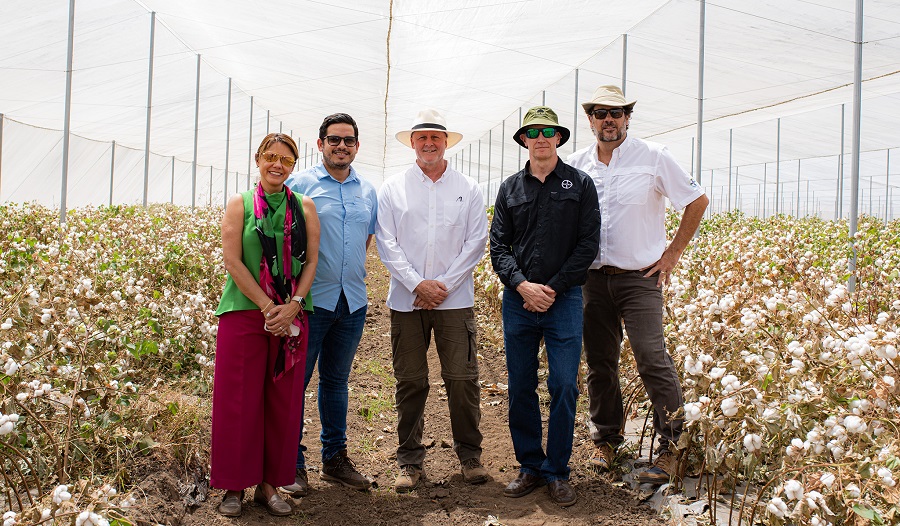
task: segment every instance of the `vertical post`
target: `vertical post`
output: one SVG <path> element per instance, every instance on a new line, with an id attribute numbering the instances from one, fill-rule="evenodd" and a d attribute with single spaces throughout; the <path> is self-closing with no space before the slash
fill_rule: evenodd
<path id="1" fill-rule="evenodd" d="M 627 34 L 623 34 L 622 53 L 622 84 L 621 88 L 624 96 L 626 92 L 627 68 Z"/>
<path id="2" fill-rule="evenodd" d="M 308 158 L 308 143 L 304 143 L 304 168 L 307 168 Z"/>
<path id="3" fill-rule="evenodd" d="M 482 142 L 480 138 L 478 141 L 478 149 L 477 176 L 477 180 L 480 185 L 481 165 L 481 144 Z"/>
<path id="4" fill-rule="evenodd" d="M 230 152 L 230 135 L 231 113 L 231 104 L 232 80 L 229 76 L 228 81 L 227 108 L 226 117 L 226 145 L 225 156 L 224 179 L 224 183 L 223 187 L 224 191 L 223 202 L 223 206 L 227 205 L 228 193 L 228 176 Z"/>
<path id="5" fill-rule="evenodd" d="M 542 90 L 542 106 L 546 106 L 546 90 Z"/>
<path id="6" fill-rule="evenodd" d="M 458 170 L 461 172 L 465 169 L 465 149 L 461 149 L 459 153 L 460 157 Z M 466 171 L 466 175 L 468 175 L 471 173 L 468 171 Z"/>
<path id="7" fill-rule="evenodd" d="M 890 221 L 889 211 L 890 195 L 890 148 L 887 149 L 886 168 L 885 197 L 885 222 Z M 0 140 L 2 140 L 2 115 L 0 115 Z M 0 149 L 2 149 L 2 145 L 0 145 Z"/>
<path id="8" fill-rule="evenodd" d="M 767 163 L 764 163 L 764 170 L 762 186 L 762 217 L 765 217 L 766 213 L 766 202 L 767 180 Z"/>
<path id="9" fill-rule="evenodd" d="M 735 208 L 739 210 L 741 209 L 741 203 L 739 199 L 740 194 L 739 173 L 739 165 L 735 169 L 734 179 L 735 193 Z"/>
<path id="10" fill-rule="evenodd" d="M 855 59 L 853 93 L 853 127 L 851 139 L 851 199 L 849 239 L 851 243 L 852 253 L 849 268 L 848 290 L 851 294 L 855 292 L 856 282 L 857 254 L 854 241 L 857 229 L 858 217 L 859 183 L 860 145 L 861 114 L 861 91 L 863 28 L 863 12 L 864 0 L 856 0 L 856 24 L 854 44 L 855 50 Z"/>
<path id="11" fill-rule="evenodd" d="M 248 167 L 246 183 L 246 189 L 249 190 L 250 188 L 251 169 L 253 158 L 253 101 L 254 97 L 252 95 L 250 98 L 250 109 L 248 141 Z"/>
<path id="12" fill-rule="evenodd" d="M 71 108 L 73 51 L 74 41 L 74 0 L 69 0 L 68 42 L 67 47 L 66 86 L 64 117 L 64 128 L 63 137 L 62 160 L 61 191 L 60 200 L 60 224 L 65 223 L 66 215 L 67 191 L 67 179 L 69 152 Z"/>
<path id="13" fill-rule="evenodd" d="M 170 204 L 174 204 L 174 195 L 175 173 L 175 156 L 171 156 L 171 174 L 170 197 Z"/>
<path id="14" fill-rule="evenodd" d="M 109 203 L 110 208 L 113 202 L 113 196 L 115 160 L 116 141 L 112 141 L 111 150 L 110 173 L 110 180 Z"/>
<path id="15" fill-rule="evenodd" d="M 472 143 L 470 143 L 469 146 L 469 155 L 468 170 L 468 174 L 471 178 L 472 172 Z"/>
<path id="16" fill-rule="evenodd" d="M 283 133 L 283 122 L 281 121 L 279 121 L 279 133 Z"/>
<path id="17" fill-rule="evenodd" d="M 148 76 L 147 101 L 146 116 L 145 145 L 144 172 L 143 201 L 143 206 L 146 207 L 148 202 L 149 174 L 150 148 L 151 115 L 152 111 L 152 86 L 154 58 L 155 32 L 155 12 L 151 12 L 150 45 Z"/>
<path id="18" fill-rule="evenodd" d="M 267 136 L 270 132 L 270 110 L 266 110 L 266 134 Z"/>
<path id="19" fill-rule="evenodd" d="M 869 179 L 869 215 L 872 216 L 873 214 L 873 201 L 874 197 L 873 192 L 873 184 L 874 176 L 870 176 Z"/>
<path id="20" fill-rule="evenodd" d="M 700 24 L 699 47 L 698 72 L 698 109 L 697 132 L 697 152 L 696 159 L 697 165 L 696 169 L 697 177 L 697 183 L 702 185 L 702 153 L 703 131 L 703 110 L 705 55 L 705 22 L 706 0 L 700 0 Z"/>
<path id="21" fill-rule="evenodd" d="M 710 190 L 709 195 L 712 196 L 714 195 L 714 170 L 710 169 Z M 710 218 L 713 214 L 713 210 L 717 204 L 713 202 L 713 206 L 708 207 L 706 211 L 706 215 Z"/>
<path id="22" fill-rule="evenodd" d="M 517 170 L 522 168 L 522 161 L 521 157 L 522 153 L 522 148 L 517 148 L 518 159 L 517 160 Z M 521 126 L 522 122 L 522 110 L 521 105 L 518 110 L 519 113 L 518 118 L 518 122 L 516 128 L 517 130 Z"/>
<path id="23" fill-rule="evenodd" d="M 796 202 L 796 215 L 799 219 L 800 213 L 799 215 L 800 205 L 800 193 L 801 181 L 800 177 L 801 171 L 801 161 L 802 160 L 798 159 L 797 164 L 797 179 Z"/>
<path id="24" fill-rule="evenodd" d="M 487 178 L 487 192 L 485 202 L 490 201 L 491 177 L 491 171 L 492 149 L 492 129 L 489 129 L 488 144 L 488 154 L 487 171 L 488 169 Z"/>
<path id="25" fill-rule="evenodd" d="M 732 186 L 732 177 L 733 155 L 733 129 L 729 129 L 729 160 L 728 183 L 727 212 L 731 212 Z"/>
<path id="26" fill-rule="evenodd" d="M 579 74 L 579 69 L 575 68 L 575 79 L 574 100 L 573 123 L 571 133 L 572 145 L 573 151 L 577 150 L 577 124 L 579 116 L 578 90 Z"/>
<path id="27" fill-rule="evenodd" d="M 843 204 L 844 176 L 844 162 L 845 140 L 845 104 L 841 104 L 841 120 L 840 143 L 839 165 L 838 174 L 838 197 L 837 204 L 838 208 L 836 218 L 842 218 Z"/>
<path id="28" fill-rule="evenodd" d="M 780 116 L 777 120 L 776 152 L 776 173 L 775 190 L 776 188 L 775 197 L 775 215 L 778 215 L 780 211 L 780 202 L 779 198 L 780 194 L 780 127 Z"/>
<path id="29" fill-rule="evenodd" d="M 191 209 L 194 210 L 196 203 L 197 162 L 198 150 L 199 110 L 200 90 L 200 77 L 201 55 L 197 54 L 196 80 L 195 89 L 195 103 L 194 136 L 193 148 L 192 169 Z"/>
<path id="30" fill-rule="evenodd" d="M 506 157 L 506 119 L 503 119 L 503 123 L 500 126 L 500 182 L 503 183 L 503 165 L 504 157 Z M 888 149 L 888 163 L 890 166 L 890 155 L 891 151 Z M 2 124 L 0 124 L 0 131 L 2 131 Z M 499 189 L 499 185 L 496 187 Z M 1 133 L 0 137 L 2 137 Z"/>

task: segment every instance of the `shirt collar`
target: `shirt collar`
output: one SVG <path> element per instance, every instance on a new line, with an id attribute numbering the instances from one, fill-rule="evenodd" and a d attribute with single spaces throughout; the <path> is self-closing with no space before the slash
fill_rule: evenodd
<path id="1" fill-rule="evenodd" d="M 334 181 L 337 182 L 331 175 L 324 166 L 324 164 L 320 163 L 315 167 L 315 171 L 318 179 L 321 180 L 326 178 L 330 178 Z M 349 182 L 357 180 L 358 176 L 355 169 L 351 164 L 350 168 L 350 172 L 348 176 L 344 182 Z"/>
<path id="2" fill-rule="evenodd" d="M 437 181 L 433 181 L 428 177 L 417 163 L 413 163 L 413 164 L 409 172 L 416 177 L 420 182 L 432 184 L 437 184 L 441 183 L 446 180 L 450 174 L 452 170 L 449 161 L 445 170 L 441 177 Z"/>
<path id="3" fill-rule="evenodd" d="M 561 177 L 560 172 L 563 168 L 564 163 L 558 155 L 557 157 L 557 162 L 553 169 L 548 175 L 548 177 L 555 174 L 556 176 Z M 534 177 L 531 171 L 531 166 L 530 161 L 527 161 L 524 169 L 526 174 L 529 176 Z"/>
<path id="4" fill-rule="evenodd" d="M 633 139 L 630 135 L 626 135 L 626 137 L 620 145 L 613 150 L 612 155 L 614 157 L 621 157 L 634 143 Z M 599 154 L 595 143 L 592 149 L 594 161 L 599 163 Z"/>

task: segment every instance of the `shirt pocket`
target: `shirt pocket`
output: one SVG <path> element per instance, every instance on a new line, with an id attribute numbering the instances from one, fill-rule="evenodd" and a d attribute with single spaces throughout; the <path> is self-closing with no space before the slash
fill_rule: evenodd
<path id="1" fill-rule="evenodd" d="M 465 220 L 465 215 L 463 211 L 464 207 L 464 203 L 461 200 L 445 202 L 443 207 L 444 221 L 444 226 L 451 227 L 463 227 Z"/>
<path id="2" fill-rule="evenodd" d="M 634 171 L 636 172 L 617 174 L 615 185 L 616 183 L 617 200 L 619 204 L 628 205 L 642 205 L 646 203 L 650 192 L 653 187 L 654 178 L 652 174 L 641 171 Z"/>
<path id="3" fill-rule="evenodd" d="M 346 204 L 346 218 L 347 222 L 356 223 L 369 223 L 371 216 L 372 204 L 369 198 L 358 196 Z"/>

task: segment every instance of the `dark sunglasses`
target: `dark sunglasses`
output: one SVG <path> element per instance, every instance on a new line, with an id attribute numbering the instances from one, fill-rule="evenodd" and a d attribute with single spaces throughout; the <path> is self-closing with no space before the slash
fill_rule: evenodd
<path id="1" fill-rule="evenodd" d="M 329 135 L 324 138 L 330 146 L 337 146 L 343 141 L 347 147 L 353 147 L 357 145 L 358 139 L 356 136 L 344 136 L 344 137 L 332 135 Z"/>
<path id="2" fill-rule="evenodd" d="M 596 119 L 600 120 L 606 118 L 607 114 L 608 114 L 614 119 L 622 118 L 621 117 L 626 114 L 624 108 L 601 109 L 600 108 L 592 110 L 591 115 Z"/>
<path id="3" fill-rule="evenodd" d="M 285 156 L 277 154 L 273 152 L 266 151 L 259 155 L 266 162 L 273 163 L 280 160 L 281 164 L 286 168 L 292 168 L 296 162 L 296 159 L 290 156 Z"/>
<path id="4" fill-rule="evenodd" d="M 551 138 L 555 136 L 558 131 L 554 128 L 549 127 L 540 129 L 536 128 L 530 128 L 525 130 L 525 134 L 527 138 L 532 139 L 536 139 L 541 133 L 546 138 Z"/>

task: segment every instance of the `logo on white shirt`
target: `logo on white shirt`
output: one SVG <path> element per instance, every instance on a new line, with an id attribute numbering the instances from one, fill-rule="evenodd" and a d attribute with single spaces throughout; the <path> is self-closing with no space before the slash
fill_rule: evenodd
<path id="1" fill-rule="evenodd" d="M 561 184 L 562 188 L 567 190 L 572 188 L 573 184 L 572 181 L 568 180 L 563 180 Z"/>

